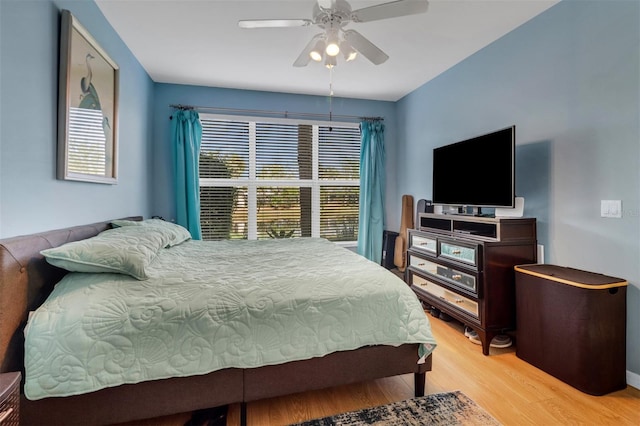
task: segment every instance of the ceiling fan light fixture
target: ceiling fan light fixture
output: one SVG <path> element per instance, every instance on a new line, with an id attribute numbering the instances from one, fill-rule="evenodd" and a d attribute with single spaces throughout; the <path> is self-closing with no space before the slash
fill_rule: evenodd
<path id="1" fill-rule="evenodd" d="M 328 43 L 325 51 L 327 55 L 333 57 L 337 56 L 340 50 L 339 45 L 336 43 Z"/>
<path id="2" fill-rule="evenodd" d="M 340 45 L 340 50 L 342 51 L 344 58 L 347 62 L 354 60 L 357 56 L 357 51 L 345 40 L 343 40 Z"/>
<path id="3" fill-rule="evenodd" d="M 316 51 L 312 51 L 310 54 L 311 59 L 317 62 L 319 62 L 322 60 L 322 56 L 320 53 Z"/>
<path id="4" fill-rule="evenodd" d="M 340 51 L 338 32 L 335 30 L 330 30 L 327 35 L 327 42 L 325 50 L 326 54 L 333 57 L 337 56 Z"/>
<path id="5" fill-rule="evenodd" d="M 325 44 L 323 40 L 318 40 L 314 48 L 310 51 L 309 55 L 311 59 L 317 62 L 321 61 L 323 57 L 323 53 L 322 53 L 325 49 Z"/>
<path id="6" fill-rule="evenodd" d="M 325 66 L 329 69 L 331 69 L 337 65 L 337 61 L 336 56 L 326 56 L 325 61 Z"/>

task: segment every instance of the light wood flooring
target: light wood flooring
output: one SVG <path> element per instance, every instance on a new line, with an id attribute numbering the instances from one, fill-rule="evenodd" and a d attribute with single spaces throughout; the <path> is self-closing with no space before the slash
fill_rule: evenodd
<path id="1" fill-rule="evenodd" d="M 514 348 L 501 349 L 491 348 L 490 356 L 482 356 L 481 347 L 470 342 L 463 334 L 461 324 L 455 321 L 447 322 L 429 316 L 438 346 L 434 353 L 432 372 L 427 373 L 426 394 L 460 390 L 505 425 L 640 425 L 640 390 L 629 386 L 624 390 L 602 396 L 590 396 L 579 391 L 516 357 Z M 248 425 L 282 425 L 393 402 L 413 397 L 413 375 L 406 375 L 324 390 L 309 392 L 254 402 L 247 405 L 247 415 Z M 142 425 L 179 426 L 188 421 L 191 414 L 185 413 L 136 423 Z M 228 425 L 239 425 L 239 405 L 230 406 Z"/>

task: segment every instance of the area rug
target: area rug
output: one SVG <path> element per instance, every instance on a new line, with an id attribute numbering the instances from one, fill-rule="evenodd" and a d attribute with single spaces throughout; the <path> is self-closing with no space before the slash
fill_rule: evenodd
<path id="1" fill-rule="evenodd" d="M 434 394 L 376 407 L 354 411 L 295 424 L 295 426 L 358 426 L 362 425 L 395 426 L 404 426 L 433 425 L 437 426 L 452 425 L 501 425 L 495 419 L 460 391 Z"/>

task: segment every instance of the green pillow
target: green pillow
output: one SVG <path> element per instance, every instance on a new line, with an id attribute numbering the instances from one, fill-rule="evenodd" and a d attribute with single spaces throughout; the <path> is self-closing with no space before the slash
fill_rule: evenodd
<path id="1" fill-rule="evenodd" d="M 65 244 L 61 246 L 41 251 L 48 263 L 69 271 L 95 273 L 117 273 L 129 275 L 139 280 L 148 279 L 145 269 L 157 255 L 158 251 L 170 243 L 166 233 L 152 227 L 128 226 L 104 231 L 94 237 Z"/>
<path id="2" fill-rule="evenodd" d="M 111 222 L 112 226 L 117 227 L 137 226 L 150 227 L 160 230 L 164 233 L 169 240 L 169 242 L 165 247 L 171 247 L 179 244 L 192 238 L 191 234 L 187 229 L 180 225 L 160 219 L 149 219 L 142 221 L 118 220 L 114 220 Z"/>

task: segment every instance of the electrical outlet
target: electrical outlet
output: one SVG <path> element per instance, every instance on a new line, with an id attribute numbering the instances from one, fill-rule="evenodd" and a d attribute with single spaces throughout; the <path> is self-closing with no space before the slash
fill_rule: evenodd
<path id="1" fill-rule="evenodd" d="M 601 200 L 601 217 L 610 218 L 622 218 L 622 213 L 621 200 Z"/>

